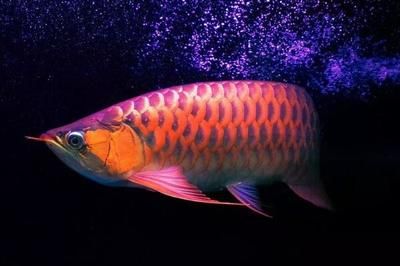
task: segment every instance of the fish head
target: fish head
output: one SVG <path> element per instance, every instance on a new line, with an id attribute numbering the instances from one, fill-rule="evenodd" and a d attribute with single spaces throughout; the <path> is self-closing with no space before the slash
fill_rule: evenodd
<path id="1" fill-rule="evenodd" d="M 97 182 L 104 184 L 109 184 L 126 179 L 125 177 L 143 168 L 144 160 L 143 143 L 138 133 L 126 123 L 124 123 L 119 109 L 111 108 L 111 109 L 101 112 L 77 121 L 68 125 L 50 130 L 43 134 L 38 138 L 27 137 L 29 138 L 44 141 L 53 152 L 67 165 L 74 170 L 87 177 Z"/>

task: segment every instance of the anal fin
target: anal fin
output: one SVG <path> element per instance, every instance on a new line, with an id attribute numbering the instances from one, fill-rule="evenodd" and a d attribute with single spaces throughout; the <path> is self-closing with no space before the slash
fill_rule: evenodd
<path id="1" fill-rule="evenodd" d="M 260 214 L 269 217 L 273 217 L 270 213 L 265 210 L 265 207 L 262 202 L 260 198 L 259 192 L 256 186 L 254 185 L 242 182 L 243 183 L 239 183 L 232 185 L 227 186 L 227 188 L 232 195 L 239 201 L 245 205 L 252 210 Z"/>
<path id="2" fill-rule="evenodd" d="M 210 198 L 206 195 L 198 188 L 194 185 L 188 182 L 186 176 L 182 172 L 181 168 L 176 166 L 163 169 L 154 171 L 145 171 L 139 172 L 128 178 L 128 180 L 132 182 L 159 192 L 172 197 L 195 202 L 208 203 L 213 204 L 236 205 L 243 205 L 239 203 L 224 202 L 216 200 Z"/>
<path id="3" fill-rule="evenodd" d="M 329 199 L 323 187 L 318 183 L 315 184 L 299 185 L 288 184 L 289 188 L 298 196 L 303 199 L 309 202 L 318 207 L 330 210 L 333 210 L 332 204 Z"/>

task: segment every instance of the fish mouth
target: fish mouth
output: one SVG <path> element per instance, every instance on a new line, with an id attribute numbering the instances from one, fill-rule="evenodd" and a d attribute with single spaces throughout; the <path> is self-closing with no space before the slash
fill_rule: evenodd
<path id="1" fill-rule="evenodd" d="M 50 135 L 46 134 L 41 134 L 39 137 L 25 136 L 26 139 L 37 141 L 49 143 L 54 142 L 53 138 Z"/>
<path id="2" fill-rule="evenodd" d="M 68 148 L 63 145 L 63 138 L 56 135 L 45 133 L 37 137 L 25 136 L 26 139 L 40 142 L 44 142 L 57 157 L 68 166 L 75 171 L 91 179 L 101 183 L 105 184 L 109 182 L 113 182 L 108 179 L 101 176 L 101 173 L 106 170 L 104 164 L 101 169 L 97 169 L 96 171 L 90 170 L 91 166 L 86 164 L 86 159 L 85 155 L 79 153 L 75 153 L 71 152 Z"/>
<path id="3" fill-rule="evenodd" d="M 44 142 L 56 155 L 58 157 L 68 165 L 72 168 L 79 172 L 79 170 L 78 166 L 85 167 L 83 163 L 75 158 L 76 155 L 71 152 L 62 144 L 62 139 L 58 136 L 45 133 L 43 134 L 42 134 L 38 137 L 25 136 L 25 138 L 31 140 L 35 141 Z"/>
<path id="4" fill-rule="evenodd" d="M 41 134 L 39 137 L 25 136 L 25 138 L 31 140 L 35 141 L 44 142 L 51 147 L 53 145 L 58 148 L 64 150 L 62 151 L 68 152 L 68 150 L 61 144 L 62 142 L 61 138 L 58 136 L 54 136 L 44 133 L 45 134 Z"/>

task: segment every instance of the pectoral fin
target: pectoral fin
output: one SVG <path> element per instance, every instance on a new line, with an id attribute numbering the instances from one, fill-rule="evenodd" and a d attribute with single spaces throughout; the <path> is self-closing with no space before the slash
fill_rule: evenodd
<path id="1" fill-rule="evenodd" d="M 185 200 L 197 202 L 214 204 L 237 205 L 243 205 L 239 203 L 224 202 L 216 200 L 210 198 L 194 185 L 188 182 L 186 176 L 182 172 L 181 168 L 176 166 L 167 168 L 155 171 L 147 171 L 139 172 L 128 178 L 128 180 L 136 184 L 138 184 L 154 190 L 166 195 L 177 198 Z"/>
<path id="2" fill-rule="evenodd" d="M 243 183 L 238 183 L 236 184 L 227 186 L 227 188 L 232 195 L 238 200 L 252 210 L 260 214 L 268 217 L 272 217 L 272 216 L 269 212 L 265 210 L 267 208 L 266 207 L 262 202 L 260 198 L 259 192 L 256 186 L 251 184 Z"/>

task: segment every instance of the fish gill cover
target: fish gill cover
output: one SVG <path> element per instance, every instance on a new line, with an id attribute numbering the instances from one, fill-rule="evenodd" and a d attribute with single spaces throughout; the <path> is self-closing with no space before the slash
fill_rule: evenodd
<path id="1" fill-rule="evenodd" d="M 12 70 L 18 56 L 16 51 L 22 47 L 25 55 L 36 61 L 57 49 L 64 52 L 54 59 L 54 64 L 66 64 L 72 54 L 82 56 L 81 68 L 88 72 L 97 64 L 106 64 L 112 54 L 118 51 L 121 63 L 128 67 L 132 80 L 140 81 L 145 75 L 159 84 L 167 84 L 171 76 L 183 83 L 202 80 L 246 79 L 274 80 L 294 83 L 306 86 L 324 94 L 351 94 L 361 98 L 369 95 L 371 85 L 400 84 L 400 54 L 398 48 L 400 12 L 392 12 L 400 8 L 396 1 L 340 1 L 297 0 L 277 1 L 273 0 L 257 1 L 238 0 L 234 1 L 165 0 L 157 1 L 140 0 L 134 1 L 105 0 L 101 1 L 88 1 L 8 0 L 1 5 L 0 28 L 1 38 L 5 40 L 1 45 L 5 50 L 1 65 Z M 85 62 L 88 52 L 96 55 L 98 62 Z M 392 29 L 382 27 L 389 23 L 393 25 Z"/>

